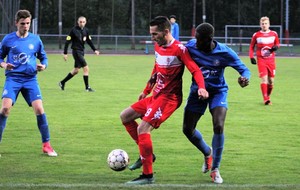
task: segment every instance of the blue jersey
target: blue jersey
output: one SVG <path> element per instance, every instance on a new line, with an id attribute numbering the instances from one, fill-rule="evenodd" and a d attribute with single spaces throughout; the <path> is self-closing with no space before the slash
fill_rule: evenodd
<path id="1" fill-rule="evenodd" d="M 39 36 L 29 33 L 27 37 L 21 38 L 17 36 L 16 32 L 12 32 L 4 37 L 0 45 L 0 63 L 5 62 L 13 64 L 14 66 L 13 70 L 6 70 L 5 72 L 6 76 L 18 77 L 19 75 L 22 79 L 22 76 L 35 77 L 37 73 L 37 69 L 36 64 L 37 66 L 36 57 L 41 61 L 39 62 L 47 67 L 48 61 L 44 47 L 42 42 Z M 3 60 L 6 58 L 6 61 Z"/>
<path id="2" fill-rule="evenodd" d="M 203 74 L 205 80 L 206 90 L 211 93 L 216 92 L 223 92 L 228 90 L 228 86 L 225 80 L 224 75 L 224 71 L 227 66 L 231 67 L 238 71 L 240 75 L 250 80 L 250 71 L 240 59 L 236 53 L 230 48 L 224 44 L 214 41 L 216 46 L 211 52 L 207 53 L 198 50 L 196 46 L 196 39 L 191 39 L 186 45 L 187 48 L 190 54 L 193 59 L 197 64 L 201 70 Z"/>
<path id="3" fill-rule="evenodd" d="M 172 24 L 171 25 L 171 33 L 174 38 L 179 41 L 179 26 L 176 22 Z"/>

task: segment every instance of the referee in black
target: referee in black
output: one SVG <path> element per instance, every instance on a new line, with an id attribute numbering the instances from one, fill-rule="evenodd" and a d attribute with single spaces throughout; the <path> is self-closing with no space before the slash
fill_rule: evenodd
<path id="1" fill-rule="evenodd" d="M 89 35 L 88 30 L 85 26 L 87 22 L 85 17 L 81 16 L 80 16 L 77 21 L 78 25 L 72 28 L 72 29 L 66 39 L 64 50 L 64 54 L 63 57 L 66 62 L 67 60 L 68 55 L 67 57 L 68 47 L 69 45 L 72 41 L 71 49 L 72 47 L 72 54 L 75 61 L 74 65 L 74 69 L 69 73 L 67 75 L 64 79 L 59 82 L 59 87 L 60 85 L 61 90 L 64 90 L 66 82 L 69 80 L 79 72 L 80 68 L 83 68 L 83 78 L 85 86 L 86 91 L 89 92 L 94 92 L 94 91 L 89 85 L 89 77 L 88 79 L 89 72 L 89 68 L 86 61 L 84 57 L 84 45 L 86 41 L 97 56 L 100 52 L 96 49 L 91 40 L 91 36 Z"/>

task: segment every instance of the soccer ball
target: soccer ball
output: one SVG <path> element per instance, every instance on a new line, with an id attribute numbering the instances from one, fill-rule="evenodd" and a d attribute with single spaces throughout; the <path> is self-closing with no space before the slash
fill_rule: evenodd
<path id="1" fill-rule="evenodd" d="M 125 170 L 129 163 L 129 157 L 125 150 L 119 149 L 114 149 L 116 150 L 112 150 L 108 155 L 107 161 L 108 165 L 112 170 L 116 171 L 120 171 Z"/>

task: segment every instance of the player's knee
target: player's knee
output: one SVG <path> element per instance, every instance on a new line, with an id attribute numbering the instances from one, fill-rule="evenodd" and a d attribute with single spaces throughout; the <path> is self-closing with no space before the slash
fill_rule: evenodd
<path id="1" fill-rule="evenodd" d="M 123 110 L 120 114 L 120 118 L 122 123 L 124 123 L 128 122 L 126 111 L 127 110 Z"/>
<path id="2" fill-rule="evenodd" d="M 190 137 L 193 135 L 194 131 L 194 129 L 192 128 L 190 128 L 185 125 L 183 125 L 182 131 L 185 135 L 185 136 L 189 138 Z"/>
<path id="3" fill-rule="evenodd" d="M 1 109 L 1 114 L 7 117 L 9 115 L 10 111 L 10 109 L 5 107 Z"/>
<path id="4" fill-rule="evenodd" d="M 220 125 L 215 125 L 213 129 L 214 130 L 214 134 L 222 134 L 224 130 L 224 126 Z"/>

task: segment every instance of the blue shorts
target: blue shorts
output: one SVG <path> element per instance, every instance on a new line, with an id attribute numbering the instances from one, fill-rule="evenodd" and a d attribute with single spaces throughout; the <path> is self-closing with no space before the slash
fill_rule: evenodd
<path id="1" fill-rule="evenodd" d="M 8 98 L 12 99 L 12 101 L 13 105 L 16 101 L 20 92 L 26 101 L 29 106 L 31 106 L 31 103 L 34 101 L 42 98 L 41 92 L 36 77 L 31 77 L 29 78 L 25 77 L 19 78 L 21 77 L 7 77 L 4 86 L 2 94 L 2 98 Z"/>
<path id="2" fill-rule="evenodd" d="M 190 89 L 190 93 L 186 103 L 185 110 L 187 110 L 193 112 L 199 113 L 202 115 L 204 114 L 207 107 L 209 104 L 209 110 L 211 110 L 216 107 L 226 107 L 224 108 L 228 109 L 227 95 L 227 91 L 215 92 L 209 92 L 209 98 L 205 100 L 202 100 L 198 98 L 198 86 L 196 85 L 192 85 Z"/>

